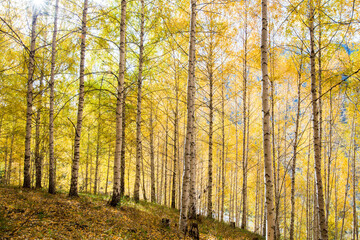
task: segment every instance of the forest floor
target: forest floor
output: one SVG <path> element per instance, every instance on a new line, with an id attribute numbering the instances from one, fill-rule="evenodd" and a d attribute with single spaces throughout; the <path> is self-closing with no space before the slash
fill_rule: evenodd
<path id="1" fill-rule="evenodd" d="M 180 239 L 177 225 L 179 216 L 179 211 L 161 205 L 145 202 L 136 203 L 129 199 L 123 199 L 120 207 L 114 208 L 107 205 L 108 196 L 81 194 L 79 198 L 70 198 L 64 193 L 59 193 L 55 195 L 51 195 L 41 190 L 26 190 L 16 187 L 8 187 L 0 186 L 0 239 L 118 239 Z M 238 228 L 232 228 L 227 224 L 205 218 L 201 218 L 198 222 L 200 235 L 200 239 L 262 239 L 260 236 Z M 166 218 L 170 219 L 170 227 L 163 227 L 161 223 L 162 218 Z"/>

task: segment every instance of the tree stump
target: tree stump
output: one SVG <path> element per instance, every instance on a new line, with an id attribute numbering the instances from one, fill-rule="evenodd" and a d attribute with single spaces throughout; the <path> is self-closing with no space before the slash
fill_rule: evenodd
<path id="1" fill-rule="evenodd" d="M 231 228 L 235 228 L 235 222 L 230 222 L 230 226 Z"/>
<path id="2" fill-rule="evenodd" d="M 162 227 L 166 228 L 170 228 L 170 219 L 164 218 L 162 218 L 161 223 Z"/>
<path id="3" fill-rule="evenodd" d="M 199 235 L 198 224 L 194 222 L 193 222 L 191 223 L 190 223 L 188 232 L 189 236 L 190 237 L 194 239 L 195 240 L 199 240 Z"/>

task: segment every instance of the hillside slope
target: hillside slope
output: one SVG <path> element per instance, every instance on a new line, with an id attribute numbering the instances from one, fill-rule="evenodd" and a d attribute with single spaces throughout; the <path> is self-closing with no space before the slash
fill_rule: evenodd
<path id="1" fill-rule="evenodd" d="M 47 194 L 43 191 L 31 190 L 25 190 L 18 188 L 0 186 L 0 238 L 7 239 L 40 239 L 38 238 L 66 239 L 179 239 L 177 228 L 178 216 L 178 211 L 160 205 L 144 202 L 136 204 L 132 201 L 123 199 L 121 207 L 115 208 L 109 207 L 104 196 L 82 195 L 78 198 L 72 199 L 61 193 L 54 195 Z M 262 239 L 258 236 L 237 228 L 233 229 L 229 225 L 212 220 L 203 218 L 199 222 L 200 239 Z M 166 218 L 170 219 L 170 227 L 166 228 L 161 225 L 161 218 Z"/>

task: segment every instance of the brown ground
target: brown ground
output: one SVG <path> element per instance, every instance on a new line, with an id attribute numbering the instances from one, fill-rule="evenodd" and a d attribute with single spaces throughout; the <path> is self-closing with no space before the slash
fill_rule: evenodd
<path id="1" fill-rule="evenodd" d="M 113 208 L 107 205 L 106 196 L 82 195 L 78 198 L 72 199 L 61 193 L 55 195 L 51 195 L 43 191 L 33 190 L 25 190 L 20 188 L 0 186 L 0 238 L 3 239 L 179 239 L 179 235 L 177 229 L 178 216 L 178 211 L 162 206 L 155 204 L 142 202 L 137 204 L 129 200 L 123 200 L 121 207 Z M 233 229 L 229 225 L 208 219 L 200 219 L 199 224 L 200 239 L 257 239 L 257 235 L 238 229 Z M 170 228 L 162 227 L 161 222 L 162 217 L 170 219 Z"/>

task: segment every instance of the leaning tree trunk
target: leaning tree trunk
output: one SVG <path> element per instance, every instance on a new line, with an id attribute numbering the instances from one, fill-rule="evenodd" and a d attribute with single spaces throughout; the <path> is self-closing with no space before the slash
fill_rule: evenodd
<path id="1" fill-rule="evenodd" d="M 80 155 L 80 147 L 81 133 L 83 113 L 84 102 L 84 98 L 85 92 L 84 93 L 85 62 L 85 58 L 86 38 L 87 30 L 86 23 L 87 25 L 87 20 L 88 0 L 84 0 L 83 14 L 82 19 L 81 47 L 80 58 L 80 67 L 79 90 L 79 100 L 78 104 L 77 123 L 75 131 L 74 148 L 74 153 L 72 165 L 71 176 L 71 182 L 70 187 L 69 196 L 78 196 L 78 175 Z"/>
<path id="2" fill-rule="evenodd" d="M 137 104 L 136 127 L 136 172 L 135 176 L 134 195 L 134 199 L 137 203 L 139 201 L 140 179 L 140 167 L 142 163 L 142 153 L 141 130 L 141 114 L 142 92 L 142 79 L 143 63 L 144 41 L 144 33 L 145 11 L 145 5 L 144 0 L 141 0 L 140 31 L 139 57 L 138 75 L 137 84 L 138 91 L 137 94 Z M 144 190 L 145 192 L 145 187 Z"/>
<path id="3" fill-rule="evenodd" d="M 314 1 L 310 0 L 310 45 L 311 51 L 310 55 L 311 69 L 311 90 L 312 100 L 313 130 L 314 152 L 315 168 L 317 199 L 318 199 L 317 204 L 319 220 L 320 234 L 322 240 L 328 240 L 328 233 L 325 215 L 324 204 L 323 187 L 321 173 L 321 151 L 320 147 L 321 145 L 319 133 L 319 113 L 317 97 L 316 77 L 315 60 L 315 51 L 314 47 L 315 43 L 314 32 L 314 15 L 313 2 Z"/>
<path id="4" fill-rule="evenodd" d="M 191 0 L 190 30 L 189 49 L 188 81 L 187 98 L 187 117 L 186 136 L 185 145 L 183 183 L 182 188 L 181 203 L 179 224 L 179 228 L 181 232 L 185 233 L 187 228 L 188 210 L 189 191 L 192 186 L 189 186 L 190 182 L 189 176 L 190 178 L 191 165 L 190 167 L 191 159 L 194 156 L 191 151 L 195 149 L 194 144 L 195 144 L 193 135 L 195 119 L 195 45 L 196 23 L 196 0 Z"/>
<path id="5" fill-rule="evenodd" d="M 262 97 L 263 119 L 263 131 L 264 165 L 265 178 L 266 206 L 266 235 L 268 240 L 273 240 L 275 236 L 274 206 L 273 197 L 273 178 L 271 156 L 271 144 L 270 137 L 271 133 L 270 128 L 270 119 L 269 96 L 269 87 L 268 64 L 268 25 L 267 0 L 262 0 L 262 21 L 261 44 L 261 58 L 262 80 L 263 89 L 262 90 Z"/>
<path id="6" fill-rule="evenodd" d="M 48 192 L 55 195 L 56 189 L 56 180 L 54 152 L 54 96 L 55 74 L 55 67 L 56 51 L 57 39 L 56 41 L 57 35 L 57 22 L 58 18 L 59 0 L 56 0 L 55 7 L 54 26 L 52 40 L 51 63 L 51 71 L 49 87 L 50 87 L 50 94 L 49 117 L 49 185 Z"/>
<path id="7" fill-rule="evenodd" d="M 36 33 L 36 29 L 38 13 L 35 9 L 32 17 L 32 21 L 31 40 L 29 56 L 28 71 L 27 95 L 27 101 L 26 124 L 25 148 L 24 167 L 24 177 L 23 188 L 30 188 L 31 186 L 30 166 L 31 158 L 31 141 L 32 119 L 33 95 L 34 69 L 35 71 L 35 53 Z"/>
<path id="8" fill-rule="evenodd" d="M 120 50 L 119 69 L 118 81 L 117 94 L 116 117 L 116 138 L 114 159 L 113 178 L 113 193 L 110 205 L 114 207 L 120 202 L 121 194 L 121 171 L 120 167 L 121 161 L 122 142 L 123 132 L 123 121 L 126 119 L 123 119 L 124 103 L 123 105 L 124 97 L 124 88 L 125 66 L 125 47 L 126 15 L 126 7 L 127 1 L 123 0 L 121 2 L 121 9 L 120 32 L 120 45 L 119 52 Z"/>

